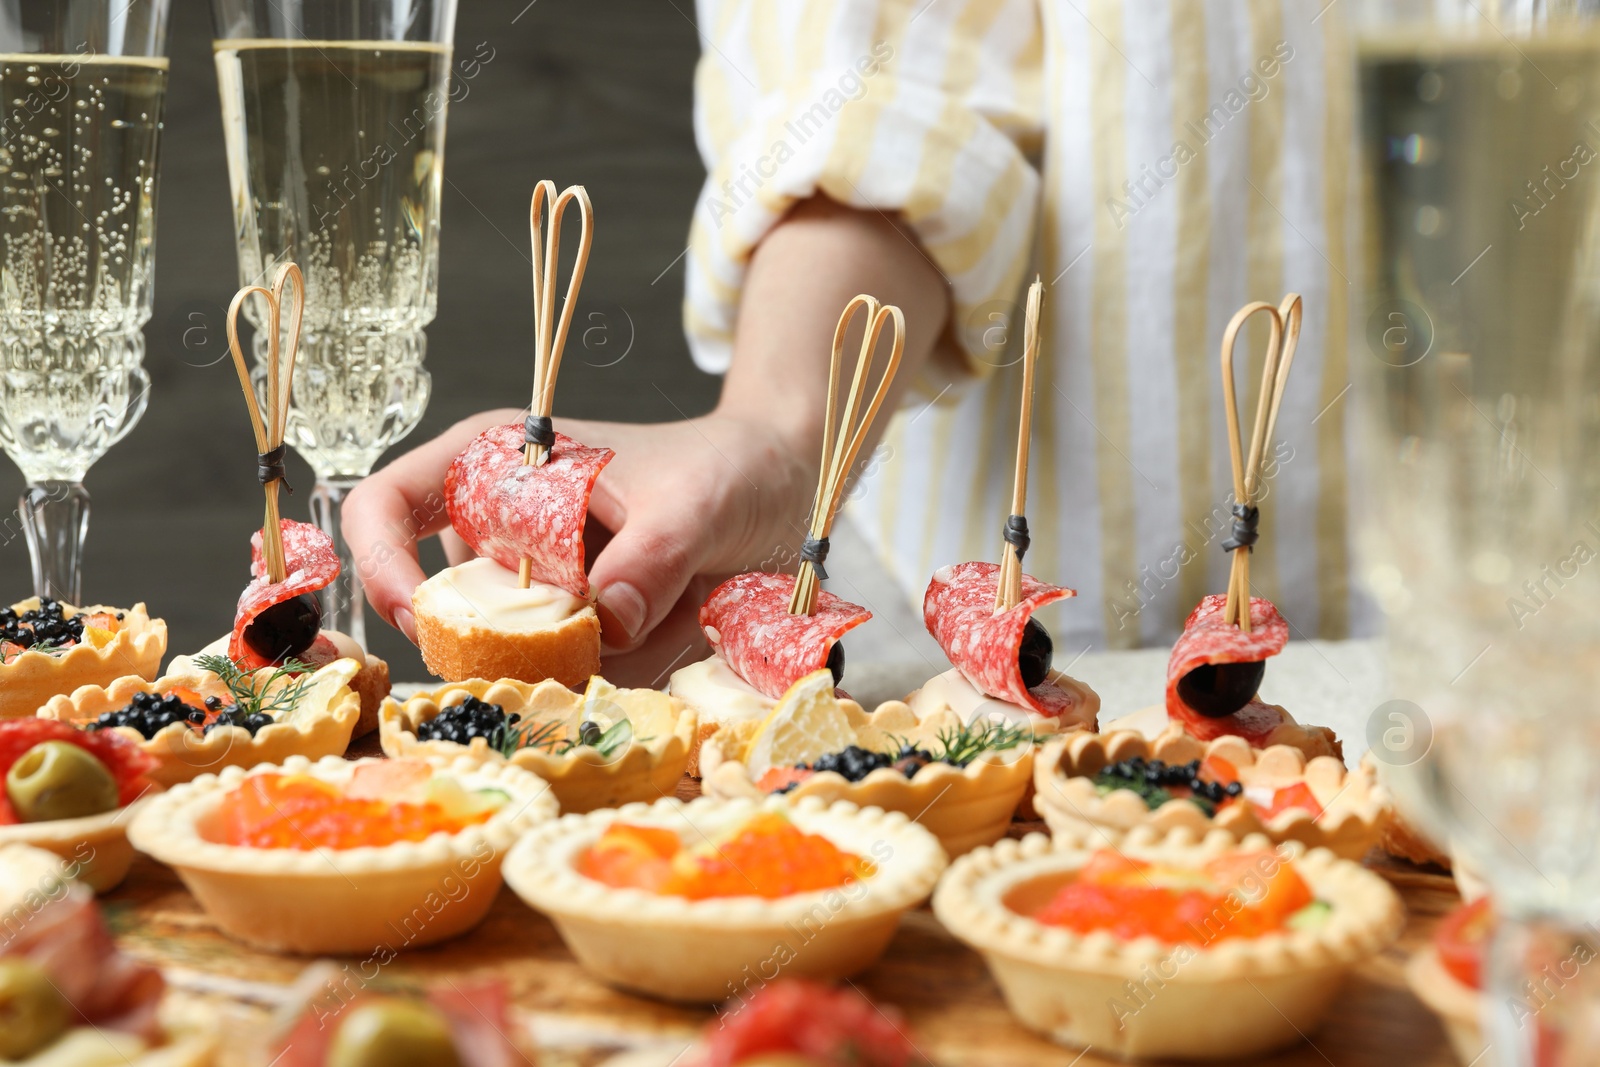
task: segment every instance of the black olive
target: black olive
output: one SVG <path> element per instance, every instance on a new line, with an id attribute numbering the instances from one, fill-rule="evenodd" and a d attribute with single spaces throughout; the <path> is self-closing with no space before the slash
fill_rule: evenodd
<path id="1" fill-rule="evenodd" d="M 580 724 L 579 733 L 579 744 L 590 746 L 598 746 L 604 733 L 598 723 L 592 720 L 585 720 Z"/>
<path id="2" fill-rule="evenodd" d="M 845 668 L 845 651 L 842 643 L 836 641 L 831 648 L 826 663 L 827 669 L 832 673 L 836 687 L 842 683 L 842 679 Z"/>
<path id="3" fill-rule="evenodd" d="M 276 604 L 257 615 L 243 633 L 244 643 L 258 656 L 270 662 L 277 663 L 295 657 L 310 647 L 320 633 L 321 609 L 315 594 L 306 593 Z"/>
<path id="4" fill-rule="evenodd" d="M 1027 622 L 1023 634 L 1018 656 L 1018 664 L 1024 687 L 1031 689 L 1043 683 L 1049 674 L 1053 653 L 1053 641 L 1047 630 L 1031 617 Z"/>
<path id="5" fill-rule="evenodd" d="M 1205 717 L 1214 718 L 1226 717 L 1241 709 L 1257 694 L 1264 674 L 1265 661 L 1202 665 L 1180 679 L 1177 688 L 1178 694 L 1187 706 Z"/>

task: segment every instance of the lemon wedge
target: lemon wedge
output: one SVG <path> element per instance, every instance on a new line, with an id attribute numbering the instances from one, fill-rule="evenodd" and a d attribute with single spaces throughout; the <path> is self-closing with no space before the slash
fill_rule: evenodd
<path id="1" fill-rule="evenodd" d="M 91 626 L 85 626 L 83 633 L 84 642 L 96 649 L 104 648 L 114 640 L 116 636 L 114 631 Z"/>
<path id="2" fill-rule="evenodd" d="M 857 742 L 854 729 L 835 696 L 834 678 L 829 670 L 822 669 L 804 676 L 793 683 L 767 716 L 751 741 L 745 763 L 755 777 L 772 767 L 809 763 L 826 754 L 840 751 Z"/>

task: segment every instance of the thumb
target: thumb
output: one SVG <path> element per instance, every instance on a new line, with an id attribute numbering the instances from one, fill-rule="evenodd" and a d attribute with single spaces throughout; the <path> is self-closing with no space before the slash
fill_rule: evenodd
<path id="1" fill-rule="evenodd" d="M 633 511 L 594 561 L 590 574 L 607 648 L 615 652 L 633 649 L 667 616 L 694 576 L 700 562 L 699 537 L 704 534 L 684 518 L 680 509 L 653 511 Z"/>

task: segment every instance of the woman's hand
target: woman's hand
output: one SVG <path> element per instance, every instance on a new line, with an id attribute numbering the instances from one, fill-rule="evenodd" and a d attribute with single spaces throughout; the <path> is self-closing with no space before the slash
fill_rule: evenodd
<path id="1" fill-rule="evenodd" d="M 558 420 L 558 429 L 587 445 L 612 447 L 617 456 L 604 468 L 591 499 L 586 539 L 592 558 L 590 574 L 608 652 L 632 652 L 659 626 L 689 589 L 695 610 L 714 581 L 751 568 L 778 568 L 802 535 L 814 487 L 814 466 L 769 425 L 717 412 L 699 418 L 657 425 Z M 364 480 L 345 501 L 344 528 L 369 601 L 377 612 L 415 640 L 410 594 L 425 577 L 417 560 L 416 541 L 448 529 L 442 487 L 447 466 L 472 438 L 489 426 L 519 420 L 522 413 L 503 409 L 469 418 Z M 704 644 L 691 609 L 660 633 L 650 656 L 633 656 L 634 675 L 687 656 Z M 468 555 L 458 541 L 446 542 L 453 563 Z"/>

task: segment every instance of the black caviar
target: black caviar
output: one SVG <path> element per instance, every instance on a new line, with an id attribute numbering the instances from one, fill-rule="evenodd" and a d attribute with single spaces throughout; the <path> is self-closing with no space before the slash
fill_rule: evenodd
<path id="1" fill-rule="evenodd" d="M 1152 811 L 1174 798 L 1171 787 L 1186 788 L 1192 792 L 1188 798 L 1210 816 L 1225 799 L 1241 795 L 1243 786 L 1238 782 L 1223 783 L 1204 780 L 1200 777 L 1201 761 L 1197 759 L 1183 764 L 1168 764 L 1159 759 L 1149 760 L 1139 757 L 1132 757 L 1106 766 L 1095 776 L 1094 783 L 1102 793 L 1118 789 L 1129 789 L 1139 794 Z"/>
<path id="2" fill-rule="evenodd" d="M 0 607 L 0 642 L 7 642 L 25 648 L 49 649 L 62 647 L 82 641 L 84 624 L 82 614 L 66 617 L 61 602 L 45 597 L 39 607 L 19 613 L 9 607 Z"/>
<path id="3" fill-rule="evenodd" d="M 504 736 L 505 729 L 520 722 L 521 716 L 515 713 L 507 715 L 500 705 L 486 702 L 470 694 L 461 703 L 442 709 L 433 719 L 417 724 L 416 735 L 420 741 L 441 740 L 467 745 L 477 736 L 491 741 Z"/>
<path id="4" fill-rule="evenodd" d="M 813 762 L 796 765 L 796 769 L 813 771 L 818 773 L 829 772 L 837 773 L 850 782 L 860 781 L 877 769 L 892 768 L 911 778 L 925 765 L 941 761 L 925 750 L 907 743 L 896 753 L 878 752 L 852 745 L 838 752 L 825 754 Z M 773 791 L 777 793 L 789 792 L 800 784 L 795 782 Z"/>
<path id="5" fill-rule="evenodd" d="M 235 705 L 224 705 L 219 696 L 206 697 L 204 707 L 197 707 L 182 700 L 177 695 L 144 692 L 135 694 L 129 704 L 121 709 L 104 713 L 86 727 L 91 730 L 126 727 L 134 729 L 147 739 L 152 739 L 163 729 L 176 722 L 199 728 L 206 734 L 221 726 L 237 726 L 246 730 L 253 736 L 263 727 L 276 721 L 269 715 L 258 712 L 243 712 Z M 210 713 L 217 713 L 208 721 Z"/>

